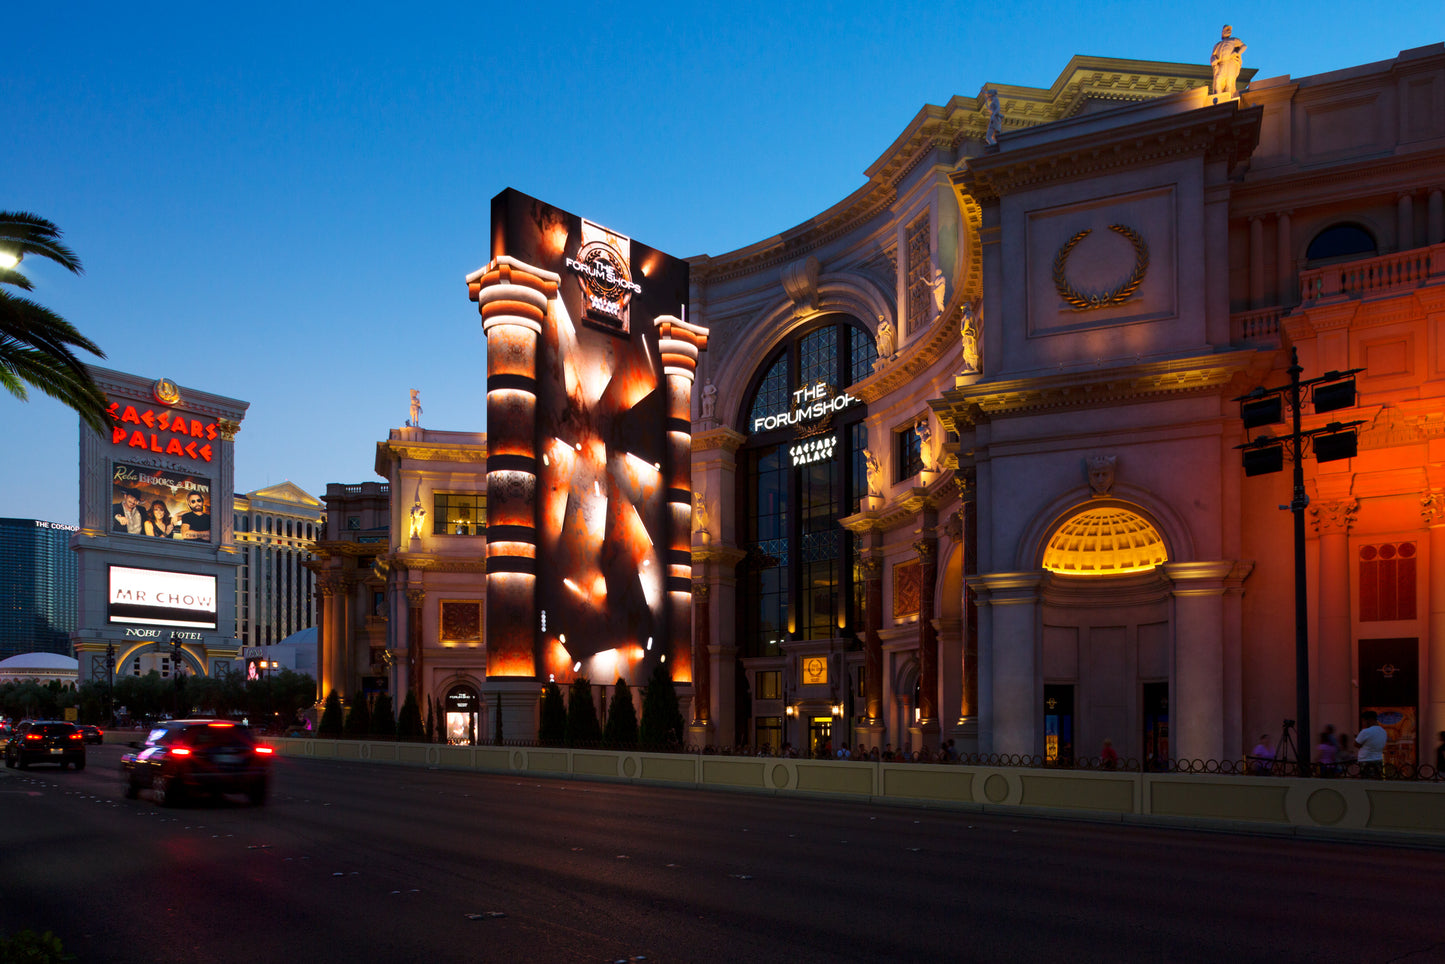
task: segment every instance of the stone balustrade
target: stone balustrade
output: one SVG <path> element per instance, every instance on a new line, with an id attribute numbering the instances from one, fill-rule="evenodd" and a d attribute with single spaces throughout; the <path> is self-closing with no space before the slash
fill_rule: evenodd
<path id="1" fill-rule="evenodd" d="M 1362 298 L 1398 292 L 1434 283 L 1445 283 L 1445 243 L 1370 258 L 1344 262 L 1300 272 L 1300 289 L 1303 306 L 1307 307 L 1315 303 Z"/>

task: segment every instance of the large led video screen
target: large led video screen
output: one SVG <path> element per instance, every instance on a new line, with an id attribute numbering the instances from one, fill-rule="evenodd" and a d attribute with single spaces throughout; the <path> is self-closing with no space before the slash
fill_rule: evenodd
<path id="1" fill-rule="evenodd" d="M 675 401 L 672 419 L 657 318 L 686 318 L 688 264 L 612 230 L 510 189 L 492 199 L 493 258 L 504 255 L 556 274 L 561 279 L 537 343 L 535 449 L 536 493 L 536 606 L 542 611 L 540 670 L 563 681 L 576 673 L 609 683 L 614 673 L 645 682 L 669 632 L 668 578 L 674 521 L 668 498 L 690 505 L 691 493 L 669 493 L 669 434 L 688 433 L 686 397 Z"/>
<path id="2" fill-rule="evenodd" d="M 212 542 L 211 480 L 207 477 L 116 462 L 112 466 L 112 487 L 111 532 L 116 533 L 187 541 Z"/>
<path id="3" fill-rule="evenodd" d="M 110 623 L 177 627 L 215 630 L 217 626 L 217 576 L 111 565 L 109 569 L 107 618 Z"/>

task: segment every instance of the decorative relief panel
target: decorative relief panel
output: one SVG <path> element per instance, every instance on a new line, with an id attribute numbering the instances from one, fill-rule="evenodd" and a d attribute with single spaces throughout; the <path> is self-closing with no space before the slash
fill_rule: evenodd
<path id="1" fill-rule="evenodd" d="M 440 604 L 440 640 L 445 643 L 459 643 L 480 644 L 482 640 L 482 602 L 475 600 L 442 600 Z"/>
<path id="2" fill-rule="evenodd" d="M 895 619 L 918 615 L 920 606 L 922 570 L 917 559 L 895 564 L 893 568 L 893 615 Z"/>
<path id="3" fill-rule="evenodd" d="M 921 329 L 930 320 L 933 295 L 931 261 L 930 224 L 929 215 L 925 212 L 912 222 L 906 230 L 907 278 L 907 330 L 910 334 Z"/>
<path id="4" fill-rule="evenodd" d="M 1078 330 L 1168 319 L 1178 316 L 1176 281 L 1176 191 L 1172 185 L 1152 190 L 1030 212 L 1026 222 L 1028 334 L 1032 337 L 1061 334 Z M 1152 342 L 1145 347 L 1156 350 L 1164 345 Z"/>

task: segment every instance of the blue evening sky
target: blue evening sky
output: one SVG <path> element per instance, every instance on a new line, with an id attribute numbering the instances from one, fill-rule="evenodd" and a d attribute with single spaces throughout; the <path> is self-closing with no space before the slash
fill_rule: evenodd
<path id="1" fill-rule="evenodd" d="M 1306 75 L 1371 62 L 1445 38 L 1440 0 L 1391 2 L 1387 16 L 1363 15 L 1359 3 L 1179 4 L 936 3 L 500 4 L 473 3 L 209 4 L 21 3 L 6 11 L 5 148 L 0 167 L 0 209 L 33 211 L 59 224 L 87 267 L 82 278 L 27 260 L 37 299 L 66 317 L 108 352 L 102 365 L 250 401 L 237 443 L 235 487 L 244 492 L 288 478 L 319 497 L 327 483 L 372 480 L 375 443 L 407 418 L 408 388 L 420 388 L 425 428 L 484 430 L 485 343 L 463 277 L 488 259 L 489 198 L 509 185 L 679 256 L 724 253 L 781 232 L 829 207 L 865 183 L 863 173 L 920 109 L 995 82 L 1049 86 L 1074 53 L 1202 64 L 1228 18 L 1259 77 Z M 0 471 L 0 515 L 77 522 L 77 418 L 37 391 L 26 404 L 0 392 L 4 471 Z"/>

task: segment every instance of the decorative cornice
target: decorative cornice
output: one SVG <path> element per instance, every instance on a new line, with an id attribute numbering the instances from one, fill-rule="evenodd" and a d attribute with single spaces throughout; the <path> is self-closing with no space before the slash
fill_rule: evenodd
<path id="1" fill-rule="evenodd" d="M 1071 138 L 1044 141 L 972 159 L 965 170 L 953 174 L 979 202 L 993 201 L 1006 195 L 1052 183 L 1098 176 L 1107 172 L 1154 163 L 1173 156 L 1202 154 L 1211 159 L 1226 159 L 1231 172 L 1257 145 L 1263 107 L 1242 108 L 1234 101 L 1117 127 L 1087 132 Z"/>
<path id="2" fill-rule="evenodd" d="M 462 560 L 450 559 L 407 553 L 397 553 L 390 557 L 391 563 L 399 570 L 451 573 L 486 573 L 486 562 L 484 558 Z"/>
<path id="3" fill-rule="evenodd" d="M 710 563 L 717 563 L 728 567 L 735 566 L 747 556 L 747 552 L 737 547 L 711 544 L 703 546 L 695 546 L 691 548 L 691 559 L 694 566 Z"/>
<path id="4" fill-rule="evenodd" d="M 980 382 L 946 391 L 941 398 L 930 403 L 946 430 L 960 432 L 976 422 L 978 417 L 1094 406 L 1161 397 L 1210 392 L 1227 385 L 1237 374 L 1249 370 L 1256 353 L 1249 350 L 1190 358 L 1039 377 Z"/>
<path id="5" fill-rule="evenodd" d="M 747 436 L 728 427 L 720 427 L 693 434 L 691 441 L 691 451 L 695 453 L 717 450 L 723 450 L 731 454 L 735 453 L 747 440 Z"/>
<path id="6" fill-rule="evenodd" d="M 917 524 L 919 513 L 928 508 L 936 509 L 957 499 L 951 471 L 939 472 L 939 477 L 927 487 L 911 487 L 881 509 L 866 509 L 839 520 L 840 524 L 856 534 L 891 531 L 906 525 Z"/>
<path id="7" fill-rule="evenodd" d="M 487 447 L 486 443 L 446 445 L 390 441 L 378 441 L 377 446 L 378 462 L 384 456 L 389 456 L 399 459 L 469 463 L 485 463 L 487 458 Z"/>

